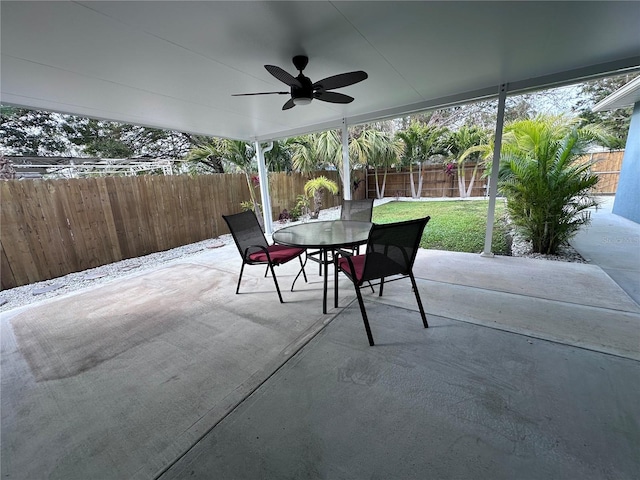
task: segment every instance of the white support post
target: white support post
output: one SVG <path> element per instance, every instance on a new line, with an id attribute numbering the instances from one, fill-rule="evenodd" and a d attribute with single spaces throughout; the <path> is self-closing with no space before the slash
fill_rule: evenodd
<path id="1" fill-rule="evenodd" d="M 507 89 L 507 83 L 500 86 L 498 101 L 498 108 L 495 133 L 494 148 L 491 175 L 489 185 L 489 198 L 488 215 L 486 229 L 484 249 L 481 256 L 486 257 L 493 257 L 494 255 L 491 250 L 493 231 L 493 227 L 495 216 L 495 208 L 497 193 L 497 188 L 501 149 L 502 137 L 504 121 L 504 114 Z"/>
<path id="2" fill-rule="evenodd" d="M 351 200 L 351 187 L 350 164 L 349 152 L 348 137 L 348 128 L 347 123 L 345 118 L 343 118 L 342 123 L 342 154 L 343 166 L 343 199 L 347 200 Z"/>
<path id="3" fill-rule="evenodd" d="M 269 151 L 273 146 L 272 142 L 268 148 L 263 151 L 259 141 L 255 141 L 255 149 L 257 158 L 258 168 L 259 183 L 261 195 L 261 200 L 263 215 L 265 233 L 270 236 L 273 232 L 272 218 L 271 211 L 271 205 L 269 193 L 268 176 L 264 154 L 265 151 Z"/>

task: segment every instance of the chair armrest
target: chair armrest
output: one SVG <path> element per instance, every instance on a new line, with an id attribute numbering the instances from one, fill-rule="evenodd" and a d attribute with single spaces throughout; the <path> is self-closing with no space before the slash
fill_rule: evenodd
<path id="1" fill-rule="evenodd" d="M 249 259 L 249 250 L 252 249 L 256 248 L 261 250 L 266 254 L 268 262 L 271 263 L 271 257 L 267 248 L 262 245 L 249 245 L 245 250 L 243 255 L 244 255 L 245 260 Z"/>

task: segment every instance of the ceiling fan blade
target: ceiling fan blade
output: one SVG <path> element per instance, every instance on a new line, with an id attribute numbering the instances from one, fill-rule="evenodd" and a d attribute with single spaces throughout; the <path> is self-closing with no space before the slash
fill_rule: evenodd
<path id="1" fill-rule="evenodd" d="M 276 66 L 270 65 L 265 65 L 265 69 L 276 78 L 291 87 L 296 87 L 301 88 L 302 86 L 300 82 L 294 77 L 290 74 L 281 68 Z"/>
<path id="2" fill-rule="evenodd" d="M 295 105 L 293 101 L 293 99 L 290 99 L 283 105 L 282 110 L 287 110 L 293 108 Z"/>
<path id="3" fill-rule="evenodd" d="M 325 78 L 314 83 L 312 86 L 314 90 L 320 89 L 329 90 L 349 86 L 364 80 L 368 78 L 367 72 L 361 71 L 354 71 Z"/>
<path id="4" fill-rule="evenodd" d="M 323 101 L 333 103 L 338 103 L 342 104 L 351 103 L 355 98 L 340 93 L 334 92 L 319 91 L 314 93 L 314 98 Z"/>
<path id="5" fill-rule="evenodd" d="M 260 95 L 279 94 L 290 94 L 290 92 L 260 92 L 256 93 L 250 93 L 236 94 L 232 94 L 232 96 L 247 96 Z"/>

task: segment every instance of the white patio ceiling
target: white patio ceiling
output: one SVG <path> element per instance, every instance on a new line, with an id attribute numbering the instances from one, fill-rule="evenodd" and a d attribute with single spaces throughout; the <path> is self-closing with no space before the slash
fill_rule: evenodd
<path id="1" fill-rule="evenodd" d="M 339 126 L 343 118 L 352 124 L 498 94 L 498 85 L 508 82 L 510 91 L 524 90 L 634 67 L 640 65 L 640 2 L 362 2 L 164 2 L 59 2 L 1 1 L 1 102 L 181 131 L 247 140 L 267 140 Z M 265 70 L 263 64 L 275 64 L 296 75 L 290 58 L 303 53 L 311 59 L 304 73 L 313 80 L 353 70 L 364 70 L 370 75 L 366 81 L 336 91 L 356 97 L 352 104 L 338 105 L 316 101 L 284 111 L 280 110 L 288 96 L 231 97 L 235 93 L 288 89 Z"/>

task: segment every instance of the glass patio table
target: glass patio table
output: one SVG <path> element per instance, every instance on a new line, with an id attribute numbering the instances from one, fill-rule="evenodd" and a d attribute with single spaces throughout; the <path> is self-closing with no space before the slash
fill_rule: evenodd
<path id="1" fill-rule="evenodd" d="M 323 301 L 323 314 L 327 312 L 328 263 L 328 253 L 331 252 L 333 258 L 336 251 L 342 248 L 354 247 L 367 242 L 372 223 L 368 222 L 345 220 L 337 220 L 333 221 L 314 221 L 285 227 L 273 233 L 272 237 L 275 243 L 302 248 L 316 248 L 320 250 L 324 268 Z M 338 307 L 337 288 L 337 273 L 334 268 L 334 305 Z"/>

